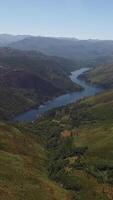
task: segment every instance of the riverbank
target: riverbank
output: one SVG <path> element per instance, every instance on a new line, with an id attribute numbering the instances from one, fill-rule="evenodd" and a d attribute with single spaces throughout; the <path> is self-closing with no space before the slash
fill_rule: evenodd
<path id="1" fill-rule="evenodd" d="M 70 77 L 72 81 L 81 87 L 85 89 L 84 90 L 75 92 L 69 92 L 63 95 L 61 95 L 57 97 L 52 100 L 50 100 L 39 106 L 38 108 L 34 108 L 14 118 L 14 121 L 18 121 L 20 122 L 27 121 L 25 122 L 32 121 L 33 121 L 41 115 L 47 112 L 52 109 L 67 105 L 71 103 L 75 102 L 84 97 L 91 96 L 92 96 L 101 91 L 102 89 L 98 87 L 91 85 L 82 80 L 79 79 L 79 76 L 85 72 L 89 70 L 89 68 L 82 68 L 80 69 L 75 71 L 71 73 Z"/>
<path id="2" fill-rule="evenodd" d="M 20 115 L 24 115 L 23 114 L 30 111 L 31 110 L 37 109 L 36 110 L 40 108 L 41 107 L 45 106 L 46 103 L 52 101 L 60 96 L 67 94 L 70 92 L 70 93 L 77 92 L 84 90 L 84 89 L 83 87 L 76 84 L 74 89 L 73 87 L 71 90 L 64 91 L 66 92 L 62 91 L 53 96 L 49 97 L 50 96 L 45 97 L 44 96 L 42 100 L 39 101 L 41 102 L 36 103 L 38 102 L 34 102 L 34 104 L 26 108 L 22 109 L 22 110 L 15 113 L 13 113 L 13 115 L 8 118 L 11 120 L 12 120 Z"/>

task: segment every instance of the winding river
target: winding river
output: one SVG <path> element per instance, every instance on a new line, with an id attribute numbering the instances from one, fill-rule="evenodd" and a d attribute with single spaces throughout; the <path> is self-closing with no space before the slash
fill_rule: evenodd
<path id="1" fill-rule="evenodd" d="M 76 92 L 70 92 L 60 96 L 52 100 L 48 101 L 43 105 L 40 105 L 38 108 L 32 109 L 31 110 L 19 115 L 18 116 L 14 118 L 14 121 L 22 122 L 24 121 L 26 122 L 33 121 L 41 115 L 54 108 L 57 108 L 71 103 L 75 102 L 80 99 L 84 97 L 92 96 L 102 91 L 102 88 L 96 87 L 98 86 L 92 85 L 90 84 L 85 82 L 84 80 L 80 80 L 79 77 L 80 75 L 89 70 L 89 68 L 82 68 L 80 69 L 75 71 L 71 73 L 70 77 L 73 82 L 76 83 L 84 88 L 84 90 Z"/>

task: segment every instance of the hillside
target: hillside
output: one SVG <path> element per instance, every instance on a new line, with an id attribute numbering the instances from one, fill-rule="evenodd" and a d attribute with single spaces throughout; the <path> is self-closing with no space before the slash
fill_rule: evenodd
<path id="1" fill-rule="evenodd" d="M 103 65 L 95 68 L 91 70 L 83 75 L 82 74 L 82 78 L 85 78 L 87 81 L 93 83 L 91 84 L 96 84 L 101 86 L 105 88 L 113 88 L 113 64 L 108 64 L 110 65 Z"/>
<path id="2" fill-rule="evenodd" d="M 75 84 L 70 80 L 69 75 L 71 71 L 77 68 L 73 61 L 67 60 L 63 58 L 51 57 L 46 56 L 40 53 L 34 52 L 15 50 L 8 48 L 0 48 L 0 93 L 1 95 L 0 106 L 6 116 L 8 112 L 8 117 L 11 113 L 11 116 L 35 106 L 38 106 L 46 100 L 50 99 L 56 96 L 67 92 L 68 91 L 77 91 L 81 89 L 78 85 Z M 12 96 L 9 102 L 6 100 L 10 98 L 9 91 Z M 8 110 L 7 108 L 12 108 Z M 6 104 L 6 109 L 5 108 Z"/>
<path id="3" fill-rule="evenodd" d="M 6 123 L 0 121 L 0 199 L 5 200 L 53 200 L 51 199 L 58 200 L 60 199 L 65 200 L 71 200 L 71 194 L 62 188 L 57 184 L 49 179 L 48 176 L 46 167 L 47 159 L 46 153 L 40 143 L 39 137 L 29 132 L 25 132 L 19 128 Z"/>
<path id="4" fill-rule="evenodd" d="M 41 96 L 34 90 L 29 90 L 29 91 L 25 89 L 21 89 L 9 88 L 0 87 L 0 119 L 9 119 L 22 112 L 28 110 L 33 107 L 35 107 L 39 105 L 46 100 L 46 97 Z"/>
<path id="5" fill-rule="evenodd" d="M 26 130 L 32 130 L 36 134 L 37 134 L 41 137 L 45 147 L 48 151 L 48 158 L 49 156 L 48 167 L 49 177 L 62 185 L 68 191 L 73 191 L 73 199 L 90 200 L 112 200 L 113 196 L 113 159 L 112 161 L 113 153 L 113 125 L 112 121 L 113 117 L 113 90 L 87 99 L 84 99 L 74 104 L 72 104 L 63 108 L 57 109 L 51 112 L 47 116 L 40 118 L 34 125 L 30 124 L 26 126 Z"/>

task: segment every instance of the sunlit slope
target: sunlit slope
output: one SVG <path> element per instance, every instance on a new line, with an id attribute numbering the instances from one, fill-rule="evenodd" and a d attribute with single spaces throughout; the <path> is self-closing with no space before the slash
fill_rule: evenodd
<path id="1" fill-rule="evenodd" d="M 65 200 L 70 199 L 70 197 L 68 193 L 62 188 L 61 188 L 55 183 L 49 180 L 47 175 L 46 166 L 46 155 L 43 148 L 42 147 L 39 142 L 38 137 L 28 132 L 24 132 L 19 130 L 19 129 L 7 124 L 3 122 L 0 122 L 0 199 L 3 200 L 53 200 L 51 199 L 58 200 L 60 199 Z"/>
<path id="2" fill-rule="evenodd" d="M 97 67 L 86 73 L 81 77 L 83 77 L 88 81 L 94 84 L 100 85 L 106 88 L 113 88 L 113 62 L 112 64 L 106 65 L 104 65 Z"/>

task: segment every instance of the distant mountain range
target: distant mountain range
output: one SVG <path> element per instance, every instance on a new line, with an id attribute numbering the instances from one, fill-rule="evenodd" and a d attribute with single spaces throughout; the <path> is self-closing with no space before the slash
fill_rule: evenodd
<path id="1" fill-rule="evenodd" d="M 14 42 L 15 42 L 25 39 L 25 38 L 30 36 L 26 35 L 16 35 L 4 34 L 0 34 L 0 46 L 5 46 L 10 44 Z"/>
<path id="2" fill-rule="evenodd" d="M 23 50 L 37 51 L 50 56 L 58 56 L 74 60 L 80 65 L 94 66 L 98 64 L 100 64 L 109 63 L 113 61 L 113 41 L 107 40 L 109 41 L 99 40 L 79 40 L 75 38 L 66 38 L 60 37 L 56 38 L 52 37 L 47 37 L 24 35 L 13 35 L 1 34 L 0 37 L 0 46 L 8 46 L 12 48 Z"/>
<path id="3" fill-rule="evenodd" d="M 60 37 L 56 38 L 52 37 L 46 37 L 23 35 L 12 36 L 14 35 L 1 34 L 3 35 L 0 35 L 0 44 L 3 48 L 3 46 L 8 46 L 12 48 L 23 50 L 37 51 L 50 56 L 58 56 L 70 59 L 76 60 L 79 66 L 80 65 L 94 66 L 100 64 L 109 63 L 113 61 L 113 41 L 95 40 L 79 40 L 75 38 L 64 38 Z"/>

